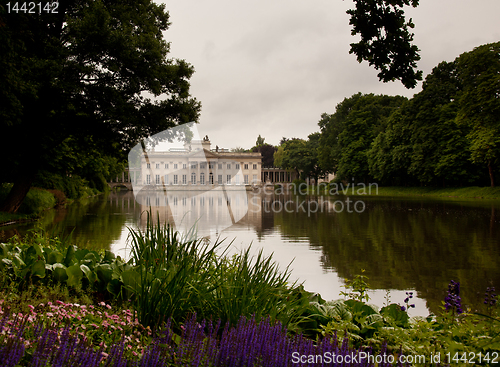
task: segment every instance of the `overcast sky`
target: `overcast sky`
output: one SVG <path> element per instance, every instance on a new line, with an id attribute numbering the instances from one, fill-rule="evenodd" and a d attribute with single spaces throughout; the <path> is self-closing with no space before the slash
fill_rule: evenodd
<path id="1" fill-rule="evenodd" d="M 165 1 L 172 25 L 164 35 L 171 44 L 170 57 L 184 59 L 197 70 L 191 79 L 191 94 L 202 103 L 199 131 L 203 136 L 208 134 L 213 145 L 226 148 L 253 147 L 259 134 L 270 144 L 277 145 L 282 137 L 306 138 L 311 133 L 319 131 L 318 122 L 322 113 L 334 113 L 338 103 L 358 92 L 379 94 L 412 96 L 421 90 L 421 82 L 415 89 L 407 90 L 400 82 L 384 83 L 378 81 L 377 71 L 364 62 L 359 64 L 354 55 L 349 54 L 350 43 L 358 41 L 358 36 L 350 36 L 351 28 L 346 10 L 354 7 L 353 1 L 333 0 L 246 0 L 171 0 Z M 418 65 L 425 78 L 440 61 L 452 61 L 460 54 L 482 44 L 500 41 L 500 0 L 421 0 L 418 8 L 406 8 L 407 18 L 411 17 L 414 22 L 415 43 L 420 49 L 421 60 Z"/>

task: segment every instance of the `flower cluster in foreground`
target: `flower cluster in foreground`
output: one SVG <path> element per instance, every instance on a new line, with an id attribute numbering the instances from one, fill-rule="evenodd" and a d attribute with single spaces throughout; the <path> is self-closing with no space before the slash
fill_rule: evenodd
<path id="1" fill-rule="evenodd" d="M 5 366 L 27 365 L 32 366 L 141 366 L 165 366 L 172 365 L 195 366 L 309 366 L 320 366 L 324 364 L 304 362 L 297 365 L 292 355 L 311 356 L 328 354 L 342 356 L 370 352 L 365 348 L 353 349 L 348 346 L 348 340 L 338 341 L 336 336 L 315 342 L 300 335 L 293 336 L 287 335 L 287 330 L 279 323 L 271 323 L 269 319 L 258 322 L 254 319 L 241 318 L 236 327 L 221 328 L 221 323 L 197 322 L 195 314 L 182 326 L 180 335 L 173 333 L 170 320 L 165 326 L 164 331 L 153 337 L 148 329 L 140 329 L 140 325 L 124 310 L 123 315 L 111 315 L 104 311 L 109 305 L 102 304 L 96 308 L 58 302 L 59 303 L 32 307 L 29 315 L 11 315 L 0 309 L 0 358 Z M 364 361 L 349 366 L 372 366 Z M 38 309 L 46 309 L 43 313 Z"/>

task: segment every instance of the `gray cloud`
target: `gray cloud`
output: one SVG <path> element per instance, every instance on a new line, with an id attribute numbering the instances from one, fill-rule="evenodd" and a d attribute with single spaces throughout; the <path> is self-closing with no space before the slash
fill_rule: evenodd
<path id="1" fill-rule="evenodd" d="M 318 131 L 317 122 L 323 112 L 333 113 L 339 102 L 357 92 L 411 96 L 420 90 L 420 86 L 413 90 L 407 90 L 399 82 L 379 83 L 376 71 L 365 63 L 359 64 L 354 55 L 349 54 L 350 43 L 357 40 L 350 35 L 349 16 L 344 12 L 354 5 L 351 1 L 329 0 L 302 1 L 284 0 L 242 2 L 231 0 L 173 0 L 167 2 L 172 24 L 165 36 L 171 43 L 171 57 L 185 59 L 195 67 L 196 72 L 191 81 L 193 95 L 202 102 L 203 107 L 199 129 L 202 134 L 208 134 L 214 144 L 229 148 L 237 146 L 251 147 L 260 133 L 268 143 L 277 144 L 282 136 L 306 138 L 308 134 Z M 423 0 L 417 9 L 409 9 L 407 13 L 415 23 L 415 42 L 421 50 L 422 59 L 418 64 L 426 76 L 441 60 L 451 61 L 460 54 L 482 44 L 498 41 L 500 36 L 497 17 L 500 12 L 500 0 L 437 0 L 432 2 Z"/>

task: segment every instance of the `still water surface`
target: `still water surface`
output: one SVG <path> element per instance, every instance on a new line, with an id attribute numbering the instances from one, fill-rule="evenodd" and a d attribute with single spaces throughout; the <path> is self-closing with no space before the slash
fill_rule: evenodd
<path id="1" fill-rule="evenodd" d="M 249 204 L 249 211 L 237 223 L 225 229 L 221 225 L 208 228 L 205 222 L 202 234 L 213 241 L 218 238 L 223 239 L 235 252 L 251 245 L 254 252 L 262 248 L 265 254 L 272 254 L 283 270 L 291 262 L 291 279 L 303 282 L 306 290 L 320 293 L 324 299 L 338 299 L 346 279 L 351 279 L 363 269 L 372 290 L 370 302 L 382 306 L 388 301 L 402 304 L 407 291 L 413 291 L 417 296 L 411 315 L 427 315 L 429 311 L 439 313 L 449 280 L 460 281 L 463 304 L 475 308 L 481 305 L 486 287 L 494 285 L 500 288 L 500 201 L 468 200 L 438 200 L 413 198 L 355 197 L 335 197 L 331 199 L 279 195 L 249 194 L 247 201 L 231 203 L 234 213 Z M 171 211 L 168 207 L 136 202 L 131 192 L 120 192 L 90 199 L 85 203 L 76 203 L 61 209 L 48 212 L 41 221 L 46 230 L 70 233 L 74 242 L 81 247 L 109 249 L 127 258 L 127 236 L 130 228 L 143 228 L 145 223 L 144 211 L 151 205 L 163 221 L 173 220 L 174 200 L 170 201 Z M 192 197 L 185 198 L 179 197 L 174 203 L 193 215 L 210 219 L 222 212 L 225 204 L 214 200 L 202 201 Z M 31 225 L 2 228 L 4 238 L 17 232 L 23 234 Z"/>

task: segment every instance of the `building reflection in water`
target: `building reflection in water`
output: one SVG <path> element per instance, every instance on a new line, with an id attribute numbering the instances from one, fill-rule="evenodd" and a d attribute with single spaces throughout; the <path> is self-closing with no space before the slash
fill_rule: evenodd
<path id="1" fill-rule="evenodd" d="M 261 218 L 260 201 L 252 200 L 253 194 L 244 190 L 227 190 L 222 187 L 218 187 L 208 191 L 195 191 L 191 190 L 181 191 L 177 190 L 169 191 L 142 191 L 137 195 L 136 200 L 142 212 L 151 210 L 155 222 L 158 215 L 160 223 L 169 223 L 175 226 L 175 229 L 183 234 L 188 234 L 193 228 L 198 236 L 218 236 L 223 230 L 236 224 L 241 225 L 251 225 L 257 228 L 261 226 Z M 146 226 L 147 216 L 142 215 L 140 221 L 140 227 Z"/>

